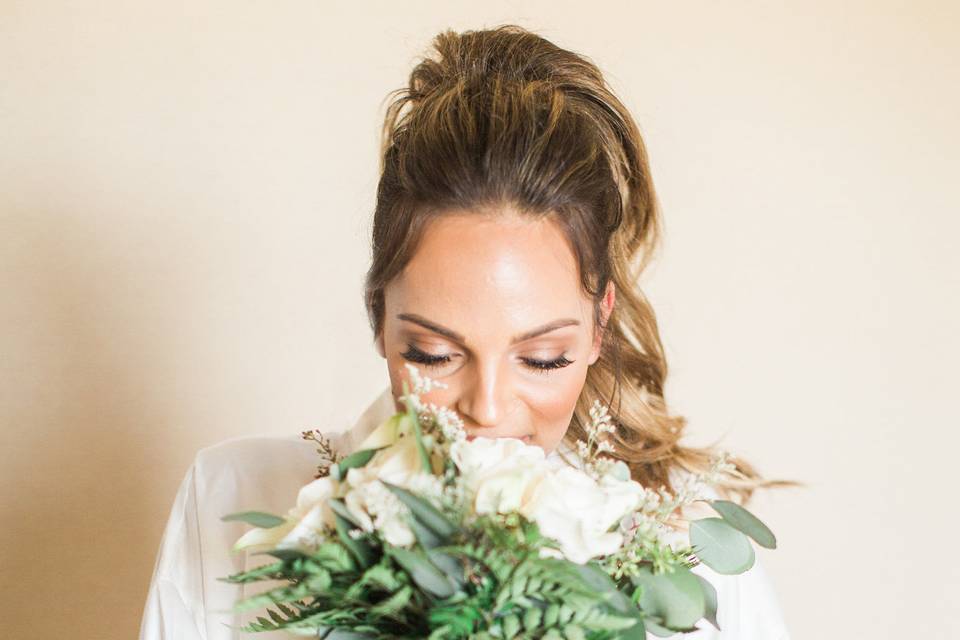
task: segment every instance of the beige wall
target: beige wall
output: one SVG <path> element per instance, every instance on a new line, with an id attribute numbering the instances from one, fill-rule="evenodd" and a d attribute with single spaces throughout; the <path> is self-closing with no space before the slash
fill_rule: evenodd
<path id="1" fill-rule="evenodd" d="M 763 496 L 754 507 L 779 535 L 780 550 L 764 553 L 795 638 L 960 637 L 954 602 L 959 593 L 953 466 L 958 444 L 957 382 L 958 194 L 948 182 L 960 165 L 960 53 L 957 3 L 822 2 L 766 3 L 488 3 L 454 10 L 445 2 L 384 4 L 307 2 L 78 3 L 0 0 L 0 476 L 2 503 L 0 604 L 5 638 L 134 638 L 158 542 L 175 490 L 196 449 L 233 435 L 343 427 L 387 380 L 371 345 L 360 295 L 374 191 L 380 100 L 398 85 L 434 32 L 518 22 L 597 61 L 634 112 L 648 141 L 666 222 L 666 242 L 646 286 L 657 307 L 671 367 L 668 398 L 689 420 L 694 443 L 719 438 L 769 474 L 805 480 L 810 488 Z"/>

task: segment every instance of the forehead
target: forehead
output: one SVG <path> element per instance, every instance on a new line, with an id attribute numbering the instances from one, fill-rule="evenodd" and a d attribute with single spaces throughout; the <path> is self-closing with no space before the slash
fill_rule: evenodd
<path id="1" fill-rule="evenodd" d="M 587 302 L 581 291 L 576 258 L 562 229 L 550 218 L 521 217 L 511 213 L 496 215 L 467 213 L 443 215 L 429 222 L 413 256 L 403 272 L 385 290 L 388 311 L 392 314 L 403 311 L 425 314 L 433 320 L 470 333 L 498 327 L 514 332 L 564 315 L 584 319 Z"/>

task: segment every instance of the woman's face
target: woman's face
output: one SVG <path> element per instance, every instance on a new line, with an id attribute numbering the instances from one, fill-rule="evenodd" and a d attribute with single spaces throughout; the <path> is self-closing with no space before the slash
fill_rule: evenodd
<path id="1" fill-rule="evenodd" d="M 451 214 L 431 220 L 410 263 L 385 289 L 385 315 L 382 334 L 377 337 L 377 350 L 386 359 L 397 411 L 406 408 L 396 399 L 403 393 L 402 382 L 410 380 L 405 365 L 412 362 L 423 374 L 448 385 L 423 394 L 422 399 L 454 410 L 462 417 L 468 437 L 516 437 L 541 447 L 549 454 L 560 442 L 570 422 L 589 367 L 599 357 L 601 336 L 595 334 L 591 301 L 582 293 L 575 256 L 560 228 L 549 219 L 530 220 L 506 211 L 503 215 Z M 613 283 L 609 284 L 600 310 L 606 321 L 614 302 Z"/>

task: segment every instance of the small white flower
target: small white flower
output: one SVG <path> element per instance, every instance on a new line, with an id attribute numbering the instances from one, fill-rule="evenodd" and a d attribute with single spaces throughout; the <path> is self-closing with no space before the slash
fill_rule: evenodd
<path id="1" fill-rule="evenodd" d="M 388 543 L 397 546 L 408 547 L 416 540 L 406 521 L 408 509 L 388 488 L 376 479 L 360 482 L 355 472 L 363 469 L 353 468 L 348 473 L 348 477 L 357 484 L 344 496 L 344 502 L 350 512 L 359 523 L 361 528 L 367 532 L 378 531 Z"/>
<path id="2" fill-rule="evenodd" d="M 448 385 L 439 381 L 433 379 L 420 373 L 419 369 L 414 365 L 410 363 L 404 363 L 413 383 L 413 388 L 408 391 L 412 394 L 421 395 L 429 392 L 434 388 L 448 388 Z"/>

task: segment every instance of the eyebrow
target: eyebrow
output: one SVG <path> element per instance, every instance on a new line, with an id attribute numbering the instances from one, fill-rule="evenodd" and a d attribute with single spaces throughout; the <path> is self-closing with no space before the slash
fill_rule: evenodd
<path id="1" fill-rule="evenodd" d="M 395 316 L 399 319 L 414 323 L 457 342 L 465 345 L 465 339 L 461 334 L 431 321 L 417 314 L 401 313 Z M 526 332 L 512 337 L 510 343 L 511 345 L 531 339 L 560 328 L 567 326 L 581 324 L 578 320 L 571 318 L 563 318 L 555 320 Z"/>

